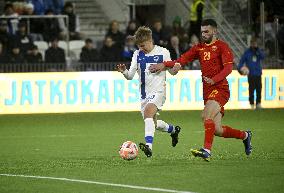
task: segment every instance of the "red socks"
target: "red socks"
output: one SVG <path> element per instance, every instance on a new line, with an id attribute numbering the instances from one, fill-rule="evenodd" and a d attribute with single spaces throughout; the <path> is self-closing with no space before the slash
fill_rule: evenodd
<path id="1" fill-rule="evenodd" d="M 215 124 L 213 120 L 212 119 L 208 119 L 204 121 L 205 134 L 204 143 L 204 148 L 210 150 L 211 150 L 214 137 L 215 131 Z M 241 140 L 245 139 L 246 135 L 246 133 L 247 132 L 235 129 L 234 129 L 228 126 L 222 126 L 223 130 L 223 132 L 222 137 L 226 138 L 230 138 L 243 139 Z"/>
<path id="2" fill-rule="evenodd" d="M 214 137 L 215 129 L 215 124 L 212 119 L 207 119 L 206 121 L 205 119 L 204 126 L 205 130 L 204 147 L 206 149 L 211 150 L 212 145 Z"/>
<path id="3" fill-rule="evenodd" d="M 232 127 L 226 126 L 222 126 L 223 130 L 223 132 L 222 137 L 226 138 L 230 138 L 243 139 L 241 140 L 245 139 L 246 135 L 246 132 L 244 131 L 239 130 L 231 128 Z"/>

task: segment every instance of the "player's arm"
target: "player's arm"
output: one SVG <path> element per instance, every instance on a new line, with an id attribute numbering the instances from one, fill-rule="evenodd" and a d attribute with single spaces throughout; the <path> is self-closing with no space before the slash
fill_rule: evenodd
<path id="1" fill-rule="evenodd" d="M 137 70 L 137 52 L 134 52 L 131 63 L 130 69 L 128 70 L 126 69 L 126 65 L 124 64 L 118 64 L 117 66 L 117 70 L 122 73 L 127 80 L 132 80 Z"/>
<path id="2" fill-rule="evenodd" d="M 171 75 L 176 75 L 181 68 L 182 68 L 180 64 L 178 63 L 177 63 L 171 68 L 168 67 L 167 69 L 168 71 Z M 164 61 L 171 61 L 171 58 L 170 53 L 166 48 L 165 50 L 164 57 Z"/>
<path id="3" fill-rule="evenodd" d="M 219 73 L 212 78 L 213 82 L 216 83 L 217 83 L 223 80 L 232 72 L 233 66 L 233 54 L 231 49 L 226 45 L 225 44 L 222 48 L 221 46 L 221 53 L 223 68 Z"/>
<path id="4" fill-rule="evenodd" d="M 199 47 L 195 46 L 193 47 L 183 54 L 182 53 L 181 57 L 176 60 L 172 61 L 167 61 L 163 63 L 166 67 L 172 67 L 177 63 L 178 63 L 183 66 L 194 60 L 198 58 L 198 48 Z"/>
<path id="5" fill-rule="evenodd" d="M 198 50 L 197 46 L 194 46 L 188 51 L 182 55 L 181 56 L 181 57 L 176 60 L 172 61 L 166 61 L 162 63 L 151 65 L 149 69 L 152 73 L 159 72 L 167 69 L 165 68 L 168 67 L 174 67 L 177 63 L 181 65 L 185 65 L 189 62 L 192 61 L 198 57 Z"/>

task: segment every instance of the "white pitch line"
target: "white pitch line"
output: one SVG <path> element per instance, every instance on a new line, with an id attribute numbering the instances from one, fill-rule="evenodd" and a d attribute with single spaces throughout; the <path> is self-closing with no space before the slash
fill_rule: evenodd
<path id="1" fill-rule="evenodd" d="M 0 174 L 0 176 L 15 177 L 27 178 L 44 179 L 54 180 L 65 181 L 74 182 L 91 184 L 95 184 L 109 186 L 121 187 L 126 188 L 135 189 L 146 190 L 163 192 L 180 193 L 193 193 L 195 192 L 185 191 L 181 191 L 168 189 L 156 188 L 146 187 L 142 186 L 138 186 L 122 184 L 118 184 L 101 182 L 85 180 L 72 179 L 66 178 L 51 177 L 43 176 L 38 176 L 24 175 L 6 174 Z"/>

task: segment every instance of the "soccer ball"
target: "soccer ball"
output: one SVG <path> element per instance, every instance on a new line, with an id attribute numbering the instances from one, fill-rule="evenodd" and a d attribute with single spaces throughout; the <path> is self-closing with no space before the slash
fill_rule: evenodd
<path id="1" fill-rule="evenodd" d="M 136 144 L 134 142 L 130 141 L 127 141 L 123 143 L 120 148 L 119 153 L 121 158 L 125 160 L 132 160 L 136 158 L 138 154 L 138 148 Z"/>
<path id="2" fill-rule="evenodd" d="M 243 76 L 244 75 L 248 75 L 249 74 L 249 70 L 248 67 L 244 66 L 240 69 L 240 70 Z"/>

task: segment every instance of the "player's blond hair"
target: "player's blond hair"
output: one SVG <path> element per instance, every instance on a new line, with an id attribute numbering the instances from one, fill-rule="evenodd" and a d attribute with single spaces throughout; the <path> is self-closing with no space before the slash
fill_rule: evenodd
<path id="1" fill-rule="evenodd" d="M 142 27 L 139 27 L 135 33 L 135 36 L 136 44 L 138 44 L 142 43 L 146 41 L 152 40 L 152 32 L 150 28 L 145 26 L 140 26 Z"/>

